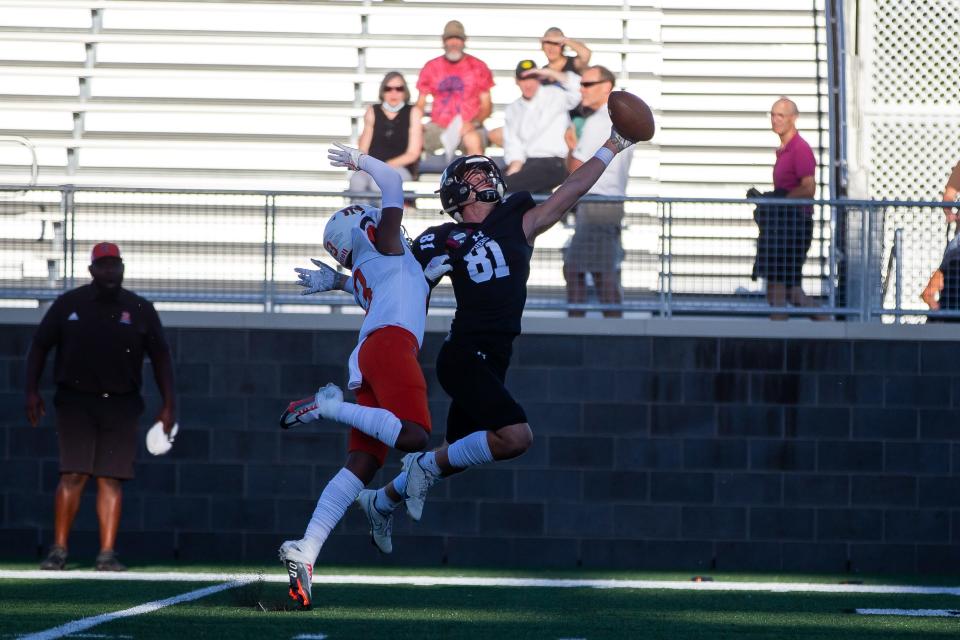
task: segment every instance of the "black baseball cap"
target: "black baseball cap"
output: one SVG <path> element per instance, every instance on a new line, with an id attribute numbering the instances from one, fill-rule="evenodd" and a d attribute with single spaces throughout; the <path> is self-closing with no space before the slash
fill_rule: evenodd
<path id="1" fill-rule="evenodd" d="M 515 72 L 515 76 L 519 78 L 523 77 L 525 72 L 536 68 L 536 63 L 532 60 L 528 59 L 524 59 L 519 62 L 516 67 Z"/>

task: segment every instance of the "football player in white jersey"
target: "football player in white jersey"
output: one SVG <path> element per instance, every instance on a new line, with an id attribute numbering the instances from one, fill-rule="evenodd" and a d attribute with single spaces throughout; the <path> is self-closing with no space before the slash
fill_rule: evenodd
<path id="1" fill-rule="evenodd" d="M 367 313 L 360 331 L 358 344 L 349 359 L 349 388 L 355 391 L 357 403 L 344 402 L 342 390 L 332 383 L 321 388 L 316 394 L 290 403 L 280 418 L 281 427 L 285 429 L 324 418 L 351 426 L 346 465 L 325 486 L 302 539 L 283 542 L 279 554 L 290 578 L 290 595 L 303 609 L 312 607 L 311 583 L 313 566 L 328 535 L 382 465 L 389 447 L 410 453 L 426 448 L 431 427 L 425 380 L 417 358 L 422 343 L 429 290 L 425 272 L 413 256 L 401 232 L 403 199 L 401 175 L 383 162 L 336 142 L 327 154 L 333 166 L 368 172 L 382 191 L 381 209 L 363 205 L 348 206 L 338 211 L 328 220 L 324 234 L 324 248 L 343 266 L 353 271 L 349 277 L 314 259 L 317 270 L 296 269 L 306 294 L 337 289 L 351 293 Z M 440 276 L 452 267 L 437 265 Z M 369 492 L 369 500 L 375 500 L 375 492 Z"/>

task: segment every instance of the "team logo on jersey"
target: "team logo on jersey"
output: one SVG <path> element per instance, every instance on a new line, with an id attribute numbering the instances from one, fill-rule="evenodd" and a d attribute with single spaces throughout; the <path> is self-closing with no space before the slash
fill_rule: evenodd
<path id="1" fill-rule="evenodd" d="M 451 234 L 447 237 L 446 244 L 449 249 L 456 249 L 460 248 L 466 239 L 468 235 L 464 232 L 460 231 Z"/>
<path id="2" fill-rule="evenodd" d="M 120 316 L 119 321 L 122 324 L 131 325 L 131 314 L 127 311 L 123 311 Z"/>
<path id="3" fill-rule="evenodd" d="M 483 248 L 487 243 L 491 241 L 491 238 L 487 236 L 482 231 L 478 231 L 472 235 L 472 239 L 474 242 L 474 246 L 473 251 L 477 251 Z"/>
<path id="4" fill-rule="evenodd" d="M 75 310 L 68 316 L 67 320 L 70 321 L 75 321 L 79 320 L 79 318 Z"/>

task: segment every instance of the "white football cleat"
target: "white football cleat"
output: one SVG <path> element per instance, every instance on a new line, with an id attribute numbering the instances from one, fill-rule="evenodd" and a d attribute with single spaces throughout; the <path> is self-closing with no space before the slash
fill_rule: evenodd
<path id="1" fill-rule="evenodd" d="M 315 421 L 319 419 L 317 408 L 316 397 L 315 395 L 290 402 L 281 415 L 279 423 L 282 429 L 289 429 L 299 424 L 306 424 Z"/>
<path id="2" fill-rule="evenodd" d="M 408 473 L 405 494 L 405 502 L 409 516 L 418 522 L 421 518 L 427 492 L 441 477 L 430 470 L 423 468 L 420 462 L 425 453 L 409 453 L 402 458 L 402 469 Z"/>
<path id="3" fill-rule="evenodd" d="M 359 492 L 356 502 L 367 518 L 370 525 L 371 538 L 376 547 L 384 554 L 390 554 L 392 550 L 392 535 L 393 513 L 384 514 L 377 509 L 375 505 L 376 491 L 364 489 Z"/>

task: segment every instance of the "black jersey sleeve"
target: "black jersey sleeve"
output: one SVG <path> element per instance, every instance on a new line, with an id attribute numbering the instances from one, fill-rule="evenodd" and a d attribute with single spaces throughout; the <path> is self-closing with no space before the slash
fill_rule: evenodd
<path id="1" fill-rule="evenodd" d="M 443 254 L 446 250 L 446 239 L 455 223 L 446 223 L 446 224 L 430 227 L 418 236 L 413 242 L 411 249 L 414 256 L 423 268 L 435 257 Z"/>

